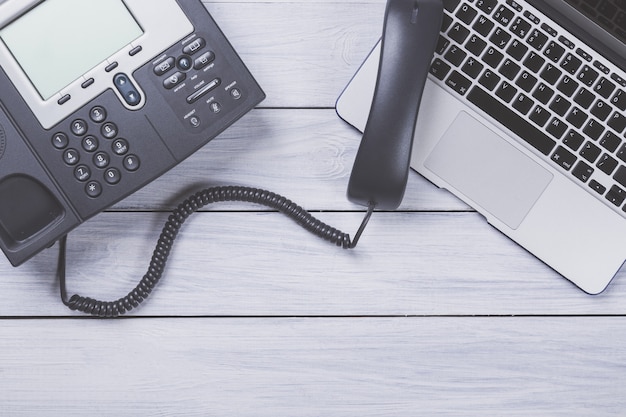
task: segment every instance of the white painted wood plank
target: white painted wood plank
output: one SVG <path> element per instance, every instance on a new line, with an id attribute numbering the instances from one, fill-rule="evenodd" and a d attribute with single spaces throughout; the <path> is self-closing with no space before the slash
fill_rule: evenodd
<path id="1" fill-rule="evenodd" d="M 251 112 L 221 135 L 168 173 L 117 205 L 115 209 L 130 210 L 172 210 L 179 201 L 195 190 L 211 185 L 241 185 L 267 189 L 287 196 L 309 210 L 353 210 L 361 208 L 348 202 L 346 198 L 346 190 L 354 159 L 362 136 L 338 118 L 333 110 L 263 110 Z M 468 210 L 467 206 L 448 193 L 435 187 L 416 173 L 411 173 L 401 210 Z"/>
<path id="2" fill-rule="evenodd" d="M 480 216 L 472 213 L 376 213 L 357 248 L 352 251 L 345 251 L 329 244 L 299 228 L 294 222 L 277 213 L 225 212 L 212 211 L 198 214 L 188 220 L 179 236 L 164 278 L 145 305 L 133 314 L 154 316 L 171 315 L 196 316 L 277 316 L 448 315 L 544 315 L 625 314 L 626 274 L 621 272 L 605 294 L 596 297 L 586 295 L 484 222 Z M 132 289 L 144 273 L 167 213 L 104 213 L 70 234 L 69 249 L 68 286 L 71 293 L 107 300 L 115 300 Z M 57 283 L 54 278 L 56 250 L 52 248 L 20 268 L 14 270 L 4 259 L 0 263 L 2 290 L 0 294 L 0 316 L 54 316 L 73 315 L 59 300 Z M 321 219 L 353 235 L 364 213 L 318 213 Z"/>
<path id="3" fill-rule="evenodd" d="M 376 1 L 361 3 L 338 1 L 321 3 L 314 1 L 282 2 L 206 2 L 207 8 L 267 94 L 267 98 L 261 105 L 265 107 L 334 107 L 337 98 L 382 34 L 385 1 Z"/>
<path id="4" fill-rule="evenodd" d="M 619 416 L 626 407 L 626 338 L 624 317 L 602 318 L 556 318 L 406 318 L 382 319 L 148 319 L 112 321 L 90 320 L 51 320 L 0 321 L 0 414 L 14 416 L 81 416 L 90 415 L 141 416 L 354 416 L 462 416 Z"/>

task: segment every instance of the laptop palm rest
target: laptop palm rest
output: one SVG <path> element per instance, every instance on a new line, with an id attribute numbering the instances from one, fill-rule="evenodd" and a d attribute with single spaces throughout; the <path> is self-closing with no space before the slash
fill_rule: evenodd
<path id="1" fill-rule="evenodd" d="M 535 203 L 547 187 L 554 176 L 470 115 L 461 111 L 455 120 L 437 144 L 424 163 L 426 167 L 457 190 L 490 214 L 512 229 L 517 229 Z"/>

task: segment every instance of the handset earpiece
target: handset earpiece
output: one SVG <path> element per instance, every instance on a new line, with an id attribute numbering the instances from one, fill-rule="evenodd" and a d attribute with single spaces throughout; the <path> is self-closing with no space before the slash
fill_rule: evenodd
<path id="1" fill-rule="evenodd" d="M 423 91 L 441 28 L 443 13 L 443 0 L 387 0 L 378 73 L 372 105 L 350 178 L 347 195 L 350 201 L 367 206 L 375 205 L 379 209 L 395 210 L 401 203 L 407 183 L 415 127 Z"/>

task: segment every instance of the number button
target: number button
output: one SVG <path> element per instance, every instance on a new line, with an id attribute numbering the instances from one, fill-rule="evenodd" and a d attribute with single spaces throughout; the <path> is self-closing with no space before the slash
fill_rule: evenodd
<path id="1" fill-rule="evenodd" d="M 130 155 L 126 157 L 125 157 L 123 162 L 124 166 L 128 171 L 133 172 L 138 170 L 140 166 L 140 162 L 138 157 L 135 155 Z"/>
<path id="2" fill-rule="evenodd" d="M 82 136 L 86 134 L 88 130 L 88 126 L 86 122 L 85 121 L 81 119 L 76 119 L 78 120 L 73 121 L 71 127 L 72 132 L 77 136 Z"/>
<path id="3" fill-rule="evenodd" d="M 113 139 L 118 134 L 118 130 L 117 126 L 113 123 L 112 122 L 108 122 L 103 125 L 101 129 L 102 136 L 106 138 L 107 139 Z"/>
<path id="4" fill-rule="evenodd" d="M 75 169 L 74 174 L 76 179 L 81 182 L 86 182 L 91 176 L 91 171 L 88 166 L 84 165 L 80 165 Z"/>
<path id="5" fill-rule="evenodd" d="M 78 151 L 74 149 L 69 149 L 64 153 L 64 157 L 63 158 L 66 164 L 70 165 L 71 166 L 76 165 L 80 160 L 80 155 Z"/>
<path id="6" fill-rule="evenodd" d="M 61 149 L 65 149 L 68 145 L 69 144 L 69 140 L 66 134 L 62 133 L 57 133 L 53 136 L 52 141 L 52 143 L 55 148 L 61 150 Z"/>
<path id="7" fill-rule="evenodd" d="M 102 187 L 100 183 L 96 181 L 91 181 L 86 185 L 85 190 L 85 191 L 89 197 L 95 198 L 99 197 L 102 193 Z"/>
<path id="8" fill-rule="evenodd" d="M 106 171 L 104 177 L 105 181 L 109 184 L 112 185 L 118 184 L 121 180 L 121 173 L 115 168 L 111 168 Z"/>
<path id="9" fill-rule="evenodd" d="M 98 168 L 102 169 L 107 167 L 108 166 L 110 162 L 110 158 L 108 154 L 104 152 L 100 152 L 95 155 L 93 159 L 94 165 Z"/>
<path id="10" fill-rule="evenodd" d="M 98 149 L 99 143 L 97 139 L 93 136 L 87 136 L 83 139 L 82 144 L 82 146 L 84 150 L 91 153 Z"/>
<path id="11" fill-rule="evenodd" d="M 121 156 L 125 155 L 129 150 L 129 146 L 128 142 L 124 139 L 118 139 L 113 142 L 112 146 L 112 150 L 116 155 Z"/>
<path id="12" fill-rule="evenodd" d="M 92 121 L 96 123 L 100 123 L 104 121 L 106 119 L 107 115 L 106 111 L 103 107 L 99 106 L 96 106 L 91 109 L 90 113 L 90 117 Z"/>

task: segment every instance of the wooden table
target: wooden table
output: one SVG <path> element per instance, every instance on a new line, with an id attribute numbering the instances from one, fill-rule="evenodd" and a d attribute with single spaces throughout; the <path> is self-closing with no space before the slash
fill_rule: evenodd
<path id="1" fill-rule="evenodd" d="M 191 218 L 184 226 L 164 278 L 145 305 L 120 321 L 93 319 L 68 311 L 60 301 L 55 273 L 57 248 L 50 248 L 17 270 L 0 258 L 0 415 L 117 416 L 179 415 L 216 416 L 469 416 L 579 416 L 624 415 L 626 408 L 626 272 L 621 272 L 602 296 L 587 296 L 497 231 L 465 205 L 412 172 L 404 201 L 398 212 L 376 212 L 357 249 L 345 252 L 310 235 L 282 215 L 251 204 L 217 204 Z M 247 0 L 205 3 L 266 92 L 268 99 L 227 131 L 163 177 L 75 230 L 69 237 L 68 291 L 107 300 L 125 295 L 142 276 L 167 213 L 188 193 L 209 186 L 230 184 L 262 187 L 285 195 L 331 224 L 354 235 L 365 211 L 347 201 L 344 194 L 360 135 L 337 117 L 334 102 L 380 35 L 385 1 Z"/>

